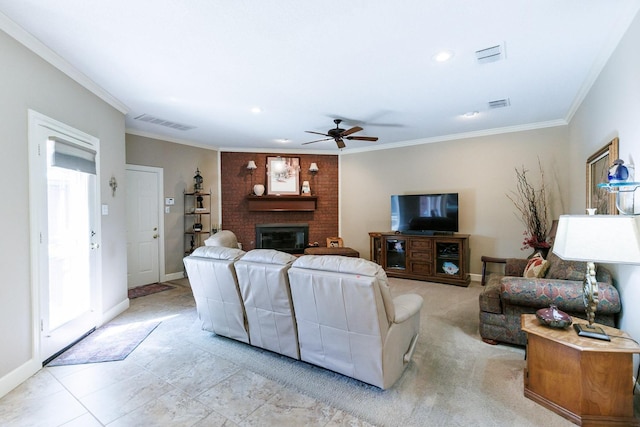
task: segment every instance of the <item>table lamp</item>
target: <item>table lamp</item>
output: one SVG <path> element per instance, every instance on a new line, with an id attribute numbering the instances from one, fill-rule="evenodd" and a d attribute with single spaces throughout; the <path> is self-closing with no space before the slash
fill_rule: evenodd
<path id="1" fill-rule="evenodd" d="M 596 270 L 595 263 L 628 264 L 640 264 L 640 216 L 610 215 L 561 215 L 559 220 L 553 248 L 553 252 L 561 258 L 566 260 L 587 261 L 587 268 L 583 291 L 583 295 L 588 324 L 573 324 L 578 335 L 605 340 L 609 340 L 607 334 L 600 328 L 593 325 L 598 302 L 598 285 L 595 275 Z"/>

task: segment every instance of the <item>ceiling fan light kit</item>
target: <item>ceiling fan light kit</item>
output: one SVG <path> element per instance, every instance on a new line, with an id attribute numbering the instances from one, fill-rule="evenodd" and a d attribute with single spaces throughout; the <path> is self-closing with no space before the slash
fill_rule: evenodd
<path id="1" fill-rule="evenodd" d="M 376 142 L 378 139 L 377 137 L 359 136 L 350 136 L 351 134 L 359 132 L 364 129 L 358 125 L 346 130 L 339 127 L 343 119 L 334 119 L 336 127 L 329 130 L 326 134 L 324 133 L 312 131 L 305 131 L 309 133 L 325 136 L 326 138 L 311 141 L 301 144 L 305 145 L 317 142 L 326 141 L 333 139 L 336 143 L 339 149 L 345 148 L 346 146 L 343 139 L 352 140 L 356 140 L 372 142 Z"/>

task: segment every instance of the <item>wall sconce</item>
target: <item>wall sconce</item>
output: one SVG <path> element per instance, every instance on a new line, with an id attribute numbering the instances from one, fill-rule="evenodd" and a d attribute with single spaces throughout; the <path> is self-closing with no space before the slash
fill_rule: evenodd
<path id="1" fill-rule="evenodd" d="M 115 197 L 116 190 L 118 185 L 115 176 L 112 176 L 109 181 L 109 185 L 112 190 L 112 197 Z"/>
<path id="2" fill-rule="evenodd" d="M 319 170 L 317 163 L 313 162 L 310 164 L 309 171 L 312 175 L 313 175 L 317 174 Z"/>
<path id="3" fill-rule="evenodd" d="M 255 162 L 256 161 L 250 160 L 248 163 L 246 168 L 249 170 L 250 174 L 253 174 L 254 170 L 257 169 L 257 166 Z"/>
<path id="4" fill-rule="evenodd" d="M 252 191 L 254 191 L 253 188 L 254 187 L 253 180 L 253 175 L 256 168 L 257 170 L 257 166 L 254 160 L 250 160 L 247 165 L 246 167 L 249 172 L 251 176 L 251 187 Z"/>

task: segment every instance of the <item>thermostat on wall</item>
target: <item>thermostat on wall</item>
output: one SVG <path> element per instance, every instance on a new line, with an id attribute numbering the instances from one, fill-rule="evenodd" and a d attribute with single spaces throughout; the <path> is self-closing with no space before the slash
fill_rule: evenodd
<path id="1" fill-rule="evenodd" d="M 165 205 L 174 205 L 175 203 L 175 202 L 174 198 L 165 198 Z"/>

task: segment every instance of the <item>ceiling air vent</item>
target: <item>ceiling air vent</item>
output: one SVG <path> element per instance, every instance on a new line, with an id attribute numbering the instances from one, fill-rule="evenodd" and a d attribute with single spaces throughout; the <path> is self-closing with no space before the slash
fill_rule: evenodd
<path id="1" fill-rule="evenodd" d="M 186 125 L 162 119 L 146 114 L 142 114 L 142 115 L 135 117 L 134 120 L 138 120 L 144 122 L 167 127 L 178 130 L 182 131 L 186 131 L 197 128 L 194 126 Z"/>
<path id="2" fill-rule="evenodd" d="M 489 109 L 493 109 L 506 107 L 510 106 L 510 100 L 511 99 L 508 98 L 504 99 L 496 100 L 488 102 L 488 105 Z"/>
<path id="3" fill-rule="evenodd" d="M 476 56 L 476 59 L 479 64 L 484 64 L 499 61 L 505 59 L 505 53 L 504 44 L 498 44 L 493 46 L 482 49 L 475 52 Z"/>

